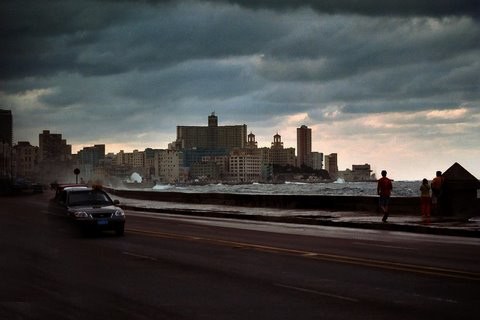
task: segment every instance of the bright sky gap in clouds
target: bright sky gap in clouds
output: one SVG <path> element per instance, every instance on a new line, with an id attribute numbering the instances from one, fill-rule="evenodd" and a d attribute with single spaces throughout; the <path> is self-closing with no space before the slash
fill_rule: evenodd
<path id="1" fill-rule="evenodd" d="M 295 128 L 303 124 L 313 128 L 313 147 L 315 151 L 339 153 L 339 168 L 343 170 L 352 164 L 371 163 L 377 171 L 386 168 L 394 179 L 411 179 L 432 178 L 436 170 L 446 170 L 455 160 L 480 178 L 480 9 L 478 1 L 376 1 L 267 1 L 46 1 L 1 1 L 0 8 L 2 47 L 0 54 L 0 109 L 13 109 L 15 141 L 29 140 L 37 146 L 39 133 L 45 129 L 63 134 L 75 149 L 96 143 L 107 143 L 107 151 L 142 149 L 146 147 L 164 148 L 175 138 L 175 125 L 206 125 L 208 114 L 215 109 L 221 124 L 247 124 L 261 146 L 268 146 L 276 132 L 280 133 L 286 146 L 296 147 Z"/>

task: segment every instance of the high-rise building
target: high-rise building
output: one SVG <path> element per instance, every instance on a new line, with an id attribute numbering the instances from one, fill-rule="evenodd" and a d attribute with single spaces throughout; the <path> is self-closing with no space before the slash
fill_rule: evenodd
<path id="1" fill-rule="evenodd" d="M 276 135 L 273 136 L 274 139 L 272 143 L 271 144 L 271 148 L 274 149 L 283 149 L 283 142 L 281 140 L 281 136 L 280 136 L 277 131 Z"/>
<path id="2" fill-rule="evenodd" d="M 1 110 L 0 108 L 0 143 L 7 143 L 8 145 L 13 146 L 13 131 L 12 118 L 12 114 L 11 110 Z"/>
<path id="3" fill-rule="evenodd" d="M 14 147 L 15 151 L 16 171 L 18 177 L 31 177 L 34 173 L 38 163 L 38 147 L 30 145 L 30 142 L 24 141 L 19 141 L 17 145 Z"/>
<path id="4" fill-rule="evenodd" d="M 332 179 L 337 177 L 338 173 L 338 168 L 337 153 L 331 153 L 333 154 L 325 155 L 325 170 L 327 170 L 328 171 L 330 176 Z"/>
<path id="5" fill-rule="evenodd" d="M 154 158 L 155 177 L 162 183 L 176 183 L 180 181 L 181 170 L 182 156 L 182 152 L 175 150 L 170 150 L 156 150 Z"/>
<path id="6" fill-rule="evenodd" d="M 71 159 L 71 145 L 67 144 L 65 139 L 62 139 L 62 134 L 51 134 L 49 130 L 44 130 L 43 133 L 39 134 L 39 161 L 65 161 Z"/>
<path id="7" fill-rule="evenodd" d="M 12 159 L 13 155 L 13 147 L 11 147 L 9 143 L 5 142 L 0 142 L 0 180 L 2 180 L 8 177 L 8 178 L 13 176 L 13 163 Z"/>
<path id="8" fill-rule="evenodd" d="M 297 164 L 299 168 L 304 165 L 307 166 L 312 167 L 311 155 L 312 151 L 312 144 L 311 129 L 306 126 L 307 125 L 303 125 L 299 128 L 297 128 Z"/>
<path id="9" fill-rule="evenodd" d="M 248 136 L 247 144 L 246 146 L 247 148 L 256 149 L 258 147 L 257 143 L 255 139 L 255 135 L 251 132 Z"/>
<path id="10" fill-rule="evenodd" d="M 48 130 L 44 130 L 39 136 L 38 171 L 38 181 L 44 183 L 50 183 L 54 181 L 66 183 L 71 183 L 72 181 L 76 181 L 73 171 L 76 167 L 72 160 L 72 146 L 68 144 L 66 140 L 62 138 L 62 134 L 53 134 Z M 81 172 L 82 176 L 85 174 L 89 175 L 91 172 L 91 166 L 88 172 Z"/>
<path id="11" fill-rule="evenodd" d="M 188 149 L 182 149 L 182 160 L 181 167 L 191 167 L 193 163 L 202 162 L 203 157 L 214 156 L 224 156 L 228 155 L 227 149 L 218 149 L 198 148 L 192 148 Z"/>
<path id="12" fill-rule="evenodd" d="M 78 161 L 82 164 L 88 164 L 94 167 L 98 166 L 100 160 L 104 159 L 105 157 L 105 145 L 103 144 L 98 144 L 100 145 L 95 145 L 91 147 L 85 147 L 81 150 L 78 153 Z"/>
<path id="13" fill-rule="evenodd" d="M 218 127 L 218 118 L 213 111 L 212 114 L 208 116 L 208 127 Z"/>
<path id="14" fill-rule="evenodd" d="M 144 152 L 145 160 L 145 168 L 144 173 L 145 171 L 145 176 L 149 178 L 155 175 L 155 154 L 159 149 L 146 148 Z"/>
<path id="15" fill-rule="evenodd" d="M 144 168 L 145 166 L 145 153 L 144 151 L 134 150 L 133 151 L 130 155 L 131 155 L 130 162 L 129 164 L 134 168 Z"/>
<path id="16" fill-rule="evenodd" d="M 100 161 L 105 160 L 105 145 L 103 144 L 85 147 L 77 153 L 76 157 L 74 157 L 76 163 L 81 173 L 80 178 L 85 180 L 89 180 L 95 177 L 95 168 L 99 167 Z M 105 176 L 103 171 L 100 176 Z M 99 173 L 102 170 L 98 170 Z"/>
<path id="17" fill-rule="evenodd" d="M 375 177 L 371 175 L 372 171 L 371 168 L 369 164 L 365 164 L 361 165 L 352 165 L 352 170 L 348 169 L 345 169 L 347 170 L 341 172 L 345 181 L 375 181 Z"/>
<path id="18" fill-rule="evenodd" d="M 269 151 L 268 162 L 273 165 L 285 166 L 289 165 L 291 166 L 295 166 L 295 148 L 284 148 L 283 143 L 281 140 L 281 136 L 277 133 L 274 137 L 274 141 L 272 142 L 271 147 Z"/>
<path id="19" fill-rule="evenodd" d="M 124 165 L 129 166 L 138 170 L 139 169 L 143 169 L 145 166 L 145 151 L 133 150 L 133 152 L 129 153 L 123 152 L 125 151 L 121 150 L 116 154 L 115 159 L 115 164 L 118 165 Z M 150 155 L 150 151 L 148 151 L 149 153 Z"/>
<path id="20" fill-rule="evenodd" d="M 229 157 L 228 155 L 225 155 L 221 156 L 203 156 L 201 162 L 206 163 L 210 162 L 215 163 L 215 164 L 219 169 L 220 176 L 224 175 L 228 172 L 229 168 Z"/>
<path id="21" fill-rule="evenodd" d="M 251 150 L 245 149 L 238 149 L 230 152 L 229 163 L 229 172 L 230 178 L 238 182 L 246 182 L 257 181 L 260 179 L 262 172 L 262 158 L 260 152 L 248 152 Z"/>
<path id="22" fill-rule="evenodd" d="M 208 118 L 208 126 L 177 126 L 177 139 L 175 144 L 177 149 L 180 145 L 182 149 L 200 148 L 209 149 L 226 149 L 231 150 L 235 148 L 244 148 L 246 143 L 247 125 L 218 126 L 218 118 L 213 112 Z"/>
<path id="23" fill-rule="evenodd" d="M 312 152 L 311 154 L 312 168 L 315 170 L 321 170 L 323 167 L 323 153 L 317 152 Z"/>
<path id="24" fill-rule="evenodd" d="M 193 163 L 190 169 L 189 174 L 191 179 L 201 179 L 205 181 L 217 180 L 220 179 L 222 173 L 219 165 L 212 161 L 208 161 L 206 162 L 199 162 Z"/>
<path id="25" fill-rule="evenodd" d="M 258 148 L 257 142 L 255 140 L 255 136 L 252 132 L 248 136 L 247 144 L 245 148 L 237 148 L 231 151 L 229 155 L 228 174 L 230 179 L 237 182 L 246 182 L 265 180 L 271 175 L 265 176 L 269 173 L 264 169 L 271 168 L 270 161 L 271 148 Z M 281 158 L 282 154 L 286 152 L 281 141 L 281 137 L 278 135 L 274 140 L 273 144 L 277 149 L 275 160 Z"/>

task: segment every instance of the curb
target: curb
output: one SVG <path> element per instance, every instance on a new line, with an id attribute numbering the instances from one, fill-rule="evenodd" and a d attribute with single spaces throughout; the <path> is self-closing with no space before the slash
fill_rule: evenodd
<path id="1" fill-rule="evenodd" d="M 284 217 L 256 215 L 247 215 L 239 212 L 231 211 L 206 211 L 191 209 L 186 209 L 168 208 L 164 209 L 156 208 L 145 208 L 126 205 L 120 205 L 121 208 L 127 210 L 149 212 L 175 214 L 189 216 L 205 217 L 222 218 L 238 220 L 258 221 L 282 223 L 327 226 L 362 229 L 369 229 L 391 231 L 396 231 L 426 234 L 454 236 L 480 238 L 480 230 L 472 230 L 458 229 L 430 226 L 393 224 L 391 223 L 375 223 L 355 222 L 333 221 L 326 217 L 309 218 L 294 216 Z"/>

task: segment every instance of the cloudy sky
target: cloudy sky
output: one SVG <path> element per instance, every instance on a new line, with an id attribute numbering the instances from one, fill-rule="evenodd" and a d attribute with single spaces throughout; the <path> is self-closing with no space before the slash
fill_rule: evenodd
<path id="1" fill-rule="evenodd" d="M 480 6 L 477 0 L 416 0 L 258 1 L 67 1 L 4 1 L 0 5 L 0 21 L 2 44 L 0 52 L 0 108 L 13 110 L 15 141 L 28 140 L 38 146 L 38 134 L 44 129 L 63 134 L 75 151 L 86 145 L 105 142 L 108 151 L 142 149 L 146 147 L 164 148 L 175 139 L 175 125 L 206 125 L 208 113 L 216 111 L 221 125 L 245 123 L 256 136 L 260 146 L 268 146 L 278 131 L 287 147 L 296 147 L 295 128 L 303 124 L 312 128 L 313 150 L 325 153 L 338 152 L 340 170 L 353 164 L 370 163 L 377 172 L 385 168 L 394 179 L 411 179 L 432 178 L 436 170 L 444 170 L 457 161 L 480 178 Z"/>

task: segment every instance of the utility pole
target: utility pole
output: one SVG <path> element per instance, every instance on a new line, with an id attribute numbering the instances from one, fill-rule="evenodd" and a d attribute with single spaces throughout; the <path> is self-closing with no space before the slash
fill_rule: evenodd
<path id="1" fill-rule="evenodd" d="M 6 171 L 6 167 L 5 150 L 5 145 L 3 141 L 2 142 L 2 169 L 1 176 L 3 177 L 5 175 Z"/>
<path id="2" fill-rule="evenodd" d="M 10 148 L 10 173 L 12 185 L 13 185 L 14 181 L 13 172 L 13 140 L 12 142 L 12 146 Z"/>

